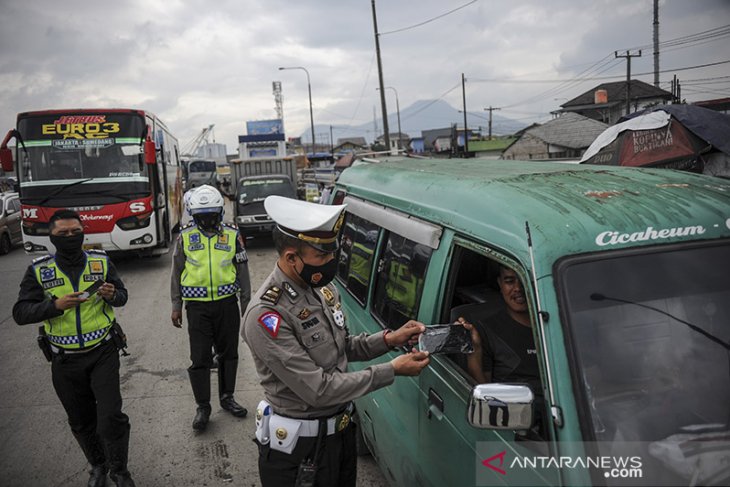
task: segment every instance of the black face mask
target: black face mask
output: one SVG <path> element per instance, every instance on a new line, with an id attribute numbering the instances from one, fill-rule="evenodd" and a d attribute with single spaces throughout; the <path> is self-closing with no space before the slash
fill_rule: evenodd
<path id="1" fill-rule="evenodd" d="M 82 246 L 84 239 L 84 233 L 80 233 L 69 236 L 50 235 L 50 241 L 56 248 L 58 254 L 69 256 L 80 254 L 82 250 Z"/>
<path id="2" fill-rule="evenodd" d="M 298 273 L 305 283 L 314 288 L 317 288 L 325 286 L 333 280 L 336 274 L 337 268 L 337 259 L 333 259 L 324 265 L 316 266 L 308 264 L 297 254 L 305 267 Z"/>
<path id="3" fill-rule="evenodd" d="M 220 213 L 202 213 L 192 216 L 195 222 L 199 228 L 205 231 L 211 232 L 215 232 L 217 231 L 222 219 Z"/>

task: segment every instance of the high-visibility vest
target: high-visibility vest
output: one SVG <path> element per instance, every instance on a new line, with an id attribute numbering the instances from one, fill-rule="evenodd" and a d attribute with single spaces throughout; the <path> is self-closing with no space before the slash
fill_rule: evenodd
<path id="1" fill-rule="evenodd" d="M 104 339 L 107 335 L 115 318 L 113 309 L 98 293 L 94 293 L 88 300 L 75 307 L 65 310 L 63 315 L 44 321 L 45 332 L 53 345 L 64 349 L 79 349 L 92 347 Z M 97 280 L 106 280 L 108 269 L 108 258 L 104 252 L 89 251 L 85 253 L 86 262 L 78 281 L 74 282 L 59 268 L 53 256 L 46 256 L 35 260 L 32 265 L 38 282 L 48 297 L 60 298 L 71 293 L 85 290 Z"/>
<path id="2" fill-rule="evenodd" d="M 222 233 L 207 237 L 193 224 L 182 230 L 181 234 L 183 249 L 186 259 L 185 266 L 181 278 L 181 291 L 182 299 L 188 301 L 214 301 L 226 298 L 236 293 L 239 289 L 235 264 L 237 230 L 224 225 Z"/>

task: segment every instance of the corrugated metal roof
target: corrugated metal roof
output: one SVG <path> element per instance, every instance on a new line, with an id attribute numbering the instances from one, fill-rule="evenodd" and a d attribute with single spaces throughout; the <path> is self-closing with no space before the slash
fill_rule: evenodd
<path id="1" fill-rule="evenodd" d="M 540 139 L 549 144 L 574 149 L 580 149 L 587 148 L 604 130 L 608 128 L 608 125 L 581 115 L 576 113 L 572 113 L 568 112 L 561 115 L 561 116 L 546 123 L 528 130 L 524 133 L 530 134 Z"/>

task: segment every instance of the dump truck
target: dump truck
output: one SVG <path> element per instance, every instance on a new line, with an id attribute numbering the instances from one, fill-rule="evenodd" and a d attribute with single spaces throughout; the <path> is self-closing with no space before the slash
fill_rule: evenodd
<path id="1" fill-rule="evenodd" d="M 270 233 L 273 229 L 274 223 L 266 213 L 263 202 L 268 195 L 275 195 L 296 198 L 297 176 L 297 168 L 296 161 L 290 157 L 277 158 L 235 159 L 230 162 L 232 178 L 232 183 L 236 186 L 231 190 L 235 195 L 234 213 L 235 221 L 242 235 L 248 238 L 259 236 Z"/>

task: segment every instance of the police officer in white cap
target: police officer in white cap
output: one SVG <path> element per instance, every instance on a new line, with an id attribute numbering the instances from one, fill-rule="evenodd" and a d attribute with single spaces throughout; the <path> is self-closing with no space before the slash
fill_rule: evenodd
<path id="1" fill-rule="evenodd" d="M 178 328 L 182 326 L 182 303 L 186 303 L 190 349 L 191 365 L 188 370 L 197 408 L 192 425 L 193 429 L 201 431 L 206 428 L 211 413 L 210 396 L 210 370 L 213 365 L 213 346 L 218 355 L 218 378 L 219 400 L 222 408 L 237 417 L 245 417 L 248 411 L 234 400 L 234 394 L 238 361 L 238 348 L 240 317 L 236 294 L 239 294 L 241 310 L 245 309 L 250 297 L 248 261 L 243 241 L 236 227 L 222 223 L 224 201 L 217 189 L 204 184 L 192 191 L 186 202 L 186 206 L 193 218 L 193 223 L 183 228 L 175 247 L 171 277 L 172 324 Z"/>
<path id="2" fill-rule="evenodd" d="M 353 410 L 352 400 L 392 383 L 396 375 L 417 375 L 429 362 L 428 353 L 413 351 L 386 362 L 353 372 L 347 372 L 348 361 L 366 361 L 382 355 L 392 348 L 414 343 L 425 328 L 422 323 L 410 321 L 397 330 L 353 336 L 349 333 L 337 290 L 330 284 L 336 273 L 337 235 L 343 219 L 345 205 L 327 206 L 276 196 L 269 196 L 264 203 L 266 211 L 277 224 L 273 237 L 279 258 L 273 271 L 252 299 L 246 311 L 242 333 L 252 353 L 265 396 L 257 408 L 256 436 L 259 447 L 259 469 L 262 485 L 278 487 L 300 485 L 335 486 L 356 486 L 356 435 L 350 420 Z"/>

